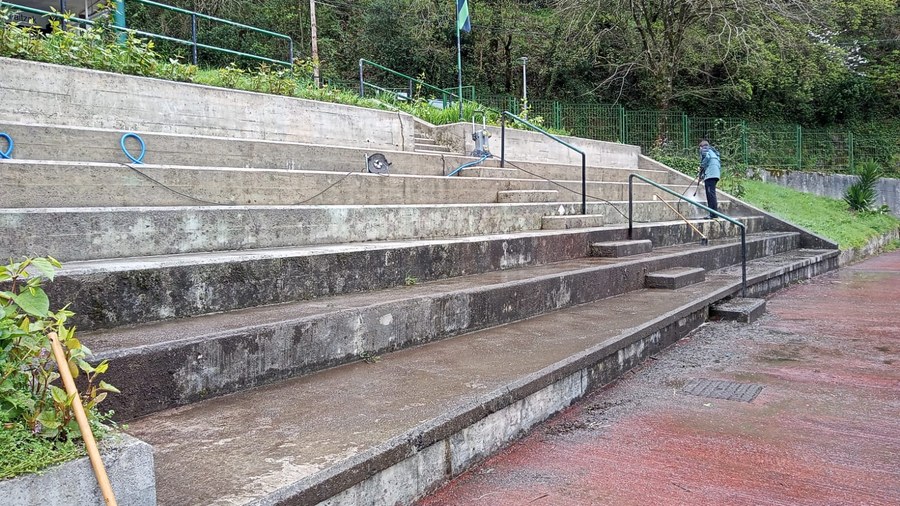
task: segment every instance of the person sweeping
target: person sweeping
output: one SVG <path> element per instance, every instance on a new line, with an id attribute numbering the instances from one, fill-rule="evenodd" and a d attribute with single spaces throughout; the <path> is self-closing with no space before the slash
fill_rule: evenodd
<path id="1" fill-rule="evenodd" d="M 719 153 L 706 139 L 702 139 L 699 144 L 700 162 L 700 178 L 704 181 L 707 203 L 707 207 L 718 212 L 716 193 L 716 187 L 721 175 L 721 161 Z M 711 213 L 708 219 L 714 219 L 719 218 Z"/>

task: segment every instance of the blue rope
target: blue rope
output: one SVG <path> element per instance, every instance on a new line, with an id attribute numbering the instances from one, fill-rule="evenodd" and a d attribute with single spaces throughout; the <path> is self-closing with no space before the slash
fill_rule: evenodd
<path id="1" fill-rule="evenodd" d="M 120 141 L 121 148 L 126 156 L 134 163 L 139 164 L 143 164 L 142 160 L 143 160 L 146 151 L 145 144 L 141 137 L 134 133 L 129 132 L 123 135 Z M 130 153 L 125 144 L 125 140 L 128 138 L 133 138 L 137 140 L 140 144 L 140 153 L 136 159 L 131 153 Z"/>
<path id="2" fill-rule="evenodd" d="M 0 151 L 0 159 L 11 159 L 14 147 L 14 143 L 12 139 L 8 134 L 0 132 L 0 138 L 6 139 L 9 148 L 5 151 Z"/>
<path id="3" fill-rule="evenodd" d="M 484 154 L 479 160 L 467 163 L 460 166 L 446 176 L 449 177 L 453 176 L 463 169 L 471 166 L 478 165 L 491 156 L 490 154 Z"/>

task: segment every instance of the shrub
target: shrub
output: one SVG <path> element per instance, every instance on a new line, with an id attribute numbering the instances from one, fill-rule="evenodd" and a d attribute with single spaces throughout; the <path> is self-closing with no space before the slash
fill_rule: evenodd
<path id="1" fill-rule="evenodd" d="M 107 416 L 100 414 L 97 407 L 107 394 L 118 390 L 98 378 L 108 367 L 106 360 L 94 367 L 85 360 L 92 353 L 74 336 L 74 328 L 65 325 L 73 313 L 65 308 L 53 312 L 47 295 L 41 287 L 44 280 L 52 280 L 55 270 L 60 264 L 54 258 L 31 258 L 0 266 L 0 315 L 0 424 L 7 428 L 23 425 L 38 437 L 64 439 L 80 438 L 81 434 L 72 407 L 73 397 L 57 384 L 60 377 L 54 362 L 49 334 L 55 331 L 64 349 L 68 367 L 74 377 L 82 376 L 81 400 L 92 426 L 102 431 L 102 422 Z"/>

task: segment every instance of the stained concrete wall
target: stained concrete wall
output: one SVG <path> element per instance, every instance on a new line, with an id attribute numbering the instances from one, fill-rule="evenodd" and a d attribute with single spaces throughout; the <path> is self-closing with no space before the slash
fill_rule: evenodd
<path id="1" fill-rule="evenodd" d="M 142 131 L 326 144 L 406 151 L 413 150 L 414 123 L 411 115 L 272 95 L 246 92 L 4 58 L 0 58 L 0 121 L 19 122 Z"/>
<path id="2" fill-rule="evenodd" d="M 524 160 L 574 165 L 573 174 L 577 173 L 580 179 L 581 155 L 561 144 L 537 132 L 506 128 L 505 153 L 508 160 Z M 622 144 L 565 136 L 558 137 L 586 152 L 586 162 L 588 166 L 595 166 L 625 168 L 637 168 L 641 147 Z M 434 136 L 437 141 L 450 147 L 458 154 L 469 153 L 476 147 L 472 137 L 472 123 L 457 123 L 433 127 Z M 489 141 L 491 153 L 499 157 L 501 153 L 501 128 L 488 126 L 492 136 Z"/>
<path id="3" fill-rule="evenodd" d="M 838 174 L 828 174 L 804 172 L 771 172 L 763 169 L 760 174 L 763 181 L 777 184 L 804 192 L 837 199 L 842 199 L 846 190 L 858 180 L 857 176 Z M 882 178 L 879 182 L 877 188 L 878 197 L 875 206 L 887 205 L 894 216 L 900 217 L 900 179 Z"/>

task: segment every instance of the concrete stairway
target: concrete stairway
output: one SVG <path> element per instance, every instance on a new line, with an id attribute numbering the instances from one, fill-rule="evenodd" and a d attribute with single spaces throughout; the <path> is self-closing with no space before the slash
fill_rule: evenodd
<path id="1" fill-rule="evenodd" d="M 24 85 L 0 83 L 10 99 L 0 104 L 0 129 L 17 138 L 15 159 L 0 161 L 0 256 L 53 255 L 66 263 L 48 289 L 53 305 L 72 304 L 81 340 L 101 359 L 111 359 L 107 380 L 126 392 L 105 402 L 135 435 L 155 445 L 160 504 L 409 504 L 590 390 L 597 388 L 703 323 L 711 304 L 740 293 L 741 247 L 737 228 L 727 222 L 698 219 L 706 213 L 686 203 L 674 203 L 709 239 L 708 245 L 655 196 L 669 197 L 644 184 L 635 184 L 635 229 L 627 236 L 627 174 L 639 173 L 683 192 L 690 179 L 635 153 L 632 147 L 580 141 L 594 150 L 588 166 L 588 216 L 580 216 L 581 166 L 547 160 L 541 138 L 519 133 L 519 150 L 535 145 L 534 158 L 513 156 L 516 168 L 499 168 L 495 159 L 450 178 L 445 175 L 472 158 L 448 153 L 428 153 L 417 123 L 395 113 L 364 112 L 382 131 L 332 128 L 323 113 L 353 125 L 366 125 L 353 108 L 285 103 L 327 133 L 318 144 L 313 131 L 296 131 L 273 111 L 243 117 L 242 100 L 266 102 L 254 94 L 174 87 L 225 117 L 238 116 L 235 132 L 204 117 L 154 116 L 186 107 L 175 96 L 157 97 L 154 81 L 71 70 L 80 79 L 110 79 L 148 102 L 170 105 L 144 114 L 139 105 L 79 116 L 81 124 L 69 122 L 83 96 L 73 93 L 47 113 L 35 104 L 32 117 L 22 117 L 19 105 L 32 103 L 32 84 L 68 71 L 38 64 Z M 720 208 L 747 226 L 748 295 L 757 296 L 836 267 L 834 245 L 724 195 Z M 124 128 L 140 132 L 147 145 L 147 165 L 126 165 L 117 144 Z M 377 151 L 393 162 L 390 175 L 362 174 L 365 158 Z M 641 247 L 617 256 L 597 244 L 628 241 Z M 0 58 L 0 71 L 18 72 L 16 65 Z M 650 288 L 660 277 L 672 280 L 669 288 Z"/>

